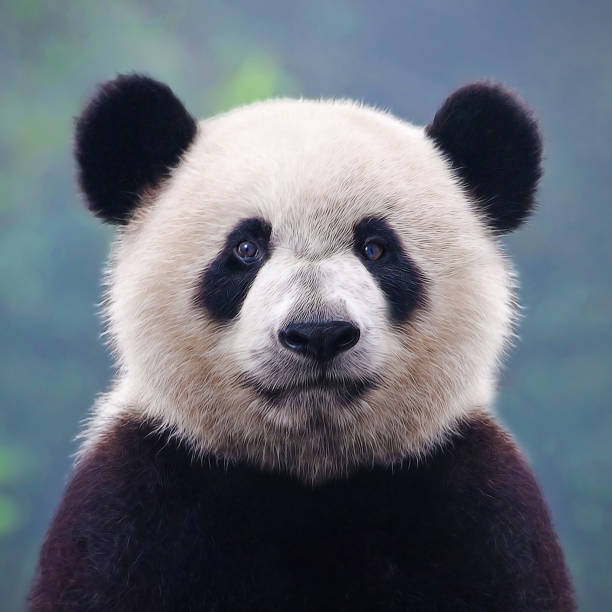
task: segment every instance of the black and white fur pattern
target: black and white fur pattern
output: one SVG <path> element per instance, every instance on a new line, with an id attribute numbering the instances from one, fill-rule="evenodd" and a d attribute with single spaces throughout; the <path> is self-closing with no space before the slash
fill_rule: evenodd
<path id="1" fill-rule="evenodd" d="M 233 498 L 239 499 L 243 480 L 288 479 L 286 485 L 273 485 L 271 495 L 298 490 L 297 497 L 361 482 L 363 470 L 413 472 L 451 450 L 461 436 L 470 441 L 489 416 L 500 358 L 510 338 L 515 315 L 513 271 L 494 236 L 519 225 L 530 211 L 540 170 L 540 141 L 533 118 L 513 96 L 499 87 L 479 83 L 454 93 L 425 130 L 351 101 L 271 100 L 242 108 L 195 124 L 169 89 L 145 78 L 131 75 L 103 87 L 80 120 L 77 141 L 82 186 L 94 213 L 120 225 L 106 276 L 105 316 L 119 374 L 112 390 L 99 400 L 84 435 L 75 470 L 83 475 L 101 460 L 113 462 L 113 444 L 125 426 L 128 446 L 139 447 L 140 430 L 190 458 L 194 465 L 216 458 L 229 469 L 226 483 Z M 361 331 L 357 344 L 323 367 L 286 349 L 278 340 L 280 330 L 293 321 L 349 321 Z M 535 498 L 528 497 L 524 509 L 545 526 L 543 546 L 555 560 L 537 586 L 545 604 L 571 610 L 571 593 L 558 545 L 536 487 Z M 474 575 L 476 590 L 464 609 L 545 610 L 544 604 L 527 607 L 528 587 L 505 602 L 485 596 L 490 583 Z M 459 599 L 434 601 L 428 588 L 391 583 L 402 609 L 462 609 Z M 32 600 L 34 609 L 46 609 L 44 572 L 59 534 L 70 521 L 69 507 L 58 515 L 56 531 L 49 534 Z M 239 576 L 235 579 L 247 592 L 232 605 L 203 581 L 202 610 L 260 609 Z M 129 116 L 152 92 L 169 107 L 154 104 L 137 117 L 129 147 L 114 145 L 113 123 L 118 115 L 130 130 Z M 253 268 L 239 268 L 231 249 L 246 238 L 257 243 L 262 260 Z M 346 609 L 396 609 L 379 593 L 380 607 L 357 607 L 353 585 L 338 583 L 327 594 L 327 601 L 342 601 L 343 591 L 349 598 Z M 114 181 L 118 166 L 101 167 L 96 142 L 102 138 L 106 149 L 127 150 L 120 181 Z M 315 607 L 286 606 L 281 585 L 277 600 L 271 583 L 262 600 L 281 609 L 328 609 L 314 595 L 304 596 Z M 386 259 L 374 263 L 363 259 L 363 245 L 372 235 L 387 245 Z M 487 462 L 495 455 L 498 433 L 485 434 Z M 255 525 L 245 537 L 264 537 L 272 527 L 264 519 L 265 527 Z M 164 146 L 150 146 L 156 126 L 163 127 Z M 78 484 L 73 484 L 64 504 L 78 504 Z M 474 482 L 486 471 L 476 451 Z M 532 479 L 518 455 L 516 471 Z M 500 478 L 512 488 L 511 470 Z M 88 526 L 86 539 L 94 536 L 99 528 Z M 396 556 L 387 571 L 402 563 Z M 174 530 L 182 527 L 165 516 Z M 190 480 L 180 469 L 174 476 Z"/>
<path id="2" fill-rule="evenodd" d="M 364 464 L 391 463 L 401 457 L 419 455 L 441 440 L 471 408 L 490 405 L 499 356 L 510 334 L 512 317 L 511 271 L 497 244 L 466 200 L 465 191 L 424 130 L 355 103 L 278 100 L 254 105 L 204 122 L 179 167 L 154 200 L 142 208 L 115 243 L 108 276 L 107 312 L 110 336 L 123 372 L 114 391 L 100 403 L 90 431 L 95 435 L 103 430 L 108 411 L 138 410 L 189 441 L 199 453 L 248 458 L 265 466 L 292 471 L 309 480 L 325 479 Z M 310 364 L 288 353 L 275 339 L 281 326 L 293 319 L 327 319 L 353 320 L 362 331 L 358 345 L 333 363 L 328 376 L 378 380 L 376 387 L 352 404 L 338 407 L 333 394 L 314 388 L 273 404 L 244 382 L 249 379 L 272 388 L 315 380 Z M 244 219 L 263 218 L 272 226 L 271 255 L 254 280 L 233 323 L 219 323 L 193 300 L 203 274 L 225 244 L 226 236 Z M 410 320 L 389 324 L 387 298 L 353 250 L 353 226 L 368 217 L 385 218 L 426 280 L 426 307 L 416 309 Z M 306 401 L 325 417 L 325 429 L 310 428 L 310 414 L 299 407 Z"/>

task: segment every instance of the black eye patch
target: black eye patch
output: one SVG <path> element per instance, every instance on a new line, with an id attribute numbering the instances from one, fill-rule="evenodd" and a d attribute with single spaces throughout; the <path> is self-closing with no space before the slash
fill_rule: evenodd
<path id="1" fill-rule="evenodd" d="M 271 225 L 261 218 L 250 218 L 242 221 L 231 231 L 226 240 L 224 247 L 206 269 L 199 284 L 195 300 L 197 305 L 206 309 L 213 318 L 219 321 L 228 321 L 237 316 L 250 287 L 262 266 L 269 257 L 270 249 L 269 243 L 271 232 Z M 239 257 L 237 253 L 237 247 L 245 242 L 253 243 L 257 250 L 257 256 L 246 260 Z"/>
<path id="2" fill-rule="evenodd" d="M 386 295 L 392 320 L 398 323 L 405 321 L 414 310 L 425 303 L 425 278 L 414 262 L 404 252 L 397 235 L 384 219 L 369 217 L 363 219 L 354 226 L 354 250 L 366 268 L 370 272 Z M 382 254 L 375 259 L 371 259 L 369 245 L 375 244 L 377 248 L 382 248 Z"/>

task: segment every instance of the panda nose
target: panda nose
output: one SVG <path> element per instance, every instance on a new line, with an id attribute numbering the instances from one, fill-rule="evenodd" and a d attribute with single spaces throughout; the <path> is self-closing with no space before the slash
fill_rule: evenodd
<path id="1" fill-rule="evenodd" d="M 290 323 L 279 332 L 279 340 L 283 346 L 292 351 L 320 362 L 328 361 L 340 353 L 349 350 L 358 342 L 360 335 L 360 329 L 350 322 L 333 320 L 332 321 L 316 322 Z"/>

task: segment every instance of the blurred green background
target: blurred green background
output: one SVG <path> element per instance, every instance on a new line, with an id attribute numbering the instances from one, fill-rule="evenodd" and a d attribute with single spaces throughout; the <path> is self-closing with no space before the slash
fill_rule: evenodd
<path id="1" fill-rule="evenodd" d="M 503 375 L 497 409 L 529 455 L 550 503 L 574 579 L 582 611 L 612 610 L 610 575 L 612 568 L 612 417 L 611 232 L 612 2 L 597 2 L 443 2 L 211 1 L 171 4 L 164 2 L 54 2 L 0 1 L 0 341 L 0 609 L 21 611 L 40 543 L 69 472 L 75 437 L 97 393 L 104 391 L 113 370 L 98 335 L 101 327 L 95 315 L 101 269 L 112 233 L 87 214 L 75 190 L 71 145 L 73 119 L 96 83 L 123 71 L 143 71 L 171 85 L 195 115 L 204 116 L 246 101 L 278 95 L 352 97 L 386 108 L 416 123 L 427 123 L 449 90 L 471 79 L 490 77 L 518 90 L 539 115 L 546 141 L 545 173 L 538 212 L 527 226 L 505 242 L 522 275 L 521 299 L 525 309 L 521 337 Z"/>

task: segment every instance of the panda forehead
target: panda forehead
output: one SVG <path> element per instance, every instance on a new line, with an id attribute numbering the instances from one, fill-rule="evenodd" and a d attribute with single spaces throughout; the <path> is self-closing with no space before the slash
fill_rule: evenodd
<path id="1" fill-rule="evenodd" d="M 380 110 L 348 100 L 319 100 L 273 99 L 238 108 L 226 113 L 201 121 L 200 126 L 208 132 L 209 136 L 220 142 L 235 142 L 237 138 L 245 142 L 252 140 L 260 144 L 270 142 L 277 146 L 285 142 L 294 148 L 296 141 L 306 146 L 322 137 L 327 142 L 353 141 L 376 136 L 382 136 L 393 141 L 411 136 L 415 138 L 423 138 L 422 129 Z"/>
<path id="2" fill-rule="evenodd" d="M 333 200 L 334 192 L 344 196 L 351 189 L 353 197 L 362 195 L 363 191 L 379 186 L 387 195 L 399 177 L 408 178 L 422 186 L 431 181 L 432 171 L 445 172 L 446 162 L 422 129 L 377 110 L 346 101 L 272 100 L 238 109 L 200 123 L 200 133 L 188 157 L 212 166 L 211 172 L 218 176 L 239 172 L 265 190 L 318 191 Z"/>
<path id="3" fill-rule="evenodd" d="M 246 230 L 254 220 L 270 228 L 265 240 L 266 244 L 277 253 L 286 252 L 303 259 L 318 260 L 340 253 L 352 250 L 358 241 L 362 242 L 369 237 L 384 238 L 384 234 L 390 233 L 398 247 L 405 249 L 409 246 L 401 235 L 403 227 L 402 216 L 410 213 L 403 212 L 400 204 L 384 198 L 360 201 L 353 198 L 335 199 L 325 196 L 318 197 L 312 194 L 306 194 L 283 204 L 264 200 L 254 206 L 240 205 L 227 216 L 219 215 L 213 225 L 207 225 L 207 235 L 215 234 L 222 249 L 228 247 L 227 241 L 234 241 L 236 247 L 241 240 L 262 239 Z"/>
<path id="4" fill-rule="evenodd" d="M 444 242 L 473 233 L 475 216 L 443 156 L 421 129 L 381 112 L 352 103 L 281 100 L 255 104 L 200 123 L 198 136 L 158 201 L 155 226 L 166 225 L 168 231 L 192 235 L 195 242 L 205 237 L 220 246 L 239 223 L 247 218 L 260 218 L 270 224 L 272 243 L 311 257 L 324 256 L 352 245 L 354 225 L 367 217 L 384 218 L 408 250 L 415 244 L 425 247 L 444 236 Z"/>

